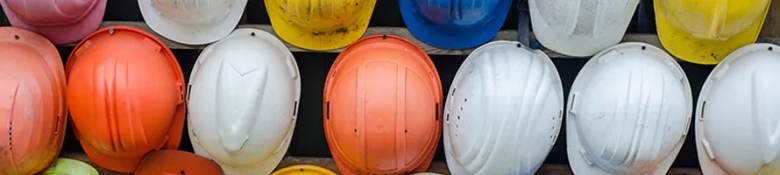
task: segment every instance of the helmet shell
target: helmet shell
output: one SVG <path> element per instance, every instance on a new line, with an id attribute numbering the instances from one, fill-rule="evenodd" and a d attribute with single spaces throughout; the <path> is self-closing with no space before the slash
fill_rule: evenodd
<path id="1" fill-rule="evenodd" d="M 424 51 L 412 43 L 397 36 L 385 35 L 367 37 L 350 46 L 340 54 L 331 68 L 325 83 L 324 98 L 324 128 L 329 147 L 339 170 L 344 174 L 406 174 L 426 171 L 431 162 L 440 138 L 442 93 L 439 76 L 431 60 Z"/>

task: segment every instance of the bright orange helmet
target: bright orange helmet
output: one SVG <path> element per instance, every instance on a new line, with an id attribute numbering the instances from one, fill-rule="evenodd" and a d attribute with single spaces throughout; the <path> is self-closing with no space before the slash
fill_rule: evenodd
<path id="1" fill-rule="evenodd" d="M 65 94 L 66 88 L 64 71 L 59 53 L 53 44 L 41 35 L 23 29 L 10 27 L 0 27 L 0 174 L 8 174 L 12 175 L 23 174 L 33 174 L 45 171 L 57 157 L 62 146 L 67 122 L 67 107 L 65 101 Z"/>
<path id="2" fill-rule="evenodd" d="M 139 165 L 133 175 L 221 175 L 224 173 L 218 163 L 206 158 L 192 153 L 182 151 L 170 150 L 162 150 L 158 151 L 154 151 L 147 154 Z"/>
<path id="3" fill-rule="evenodd" d="M 325 84 L 324 97 L 324 128 L 330 150 L 339 169 L 344 174 L 405 174 L 423 172 L 427 170 L 431 162 L 440 138 L 441 124 L 442 87 L 437 71 L 427 54 L 413 43 L 399 37 L 388 35 L 366 37 L 349 46 L 340 54 L 331 68 Z"/>
<path id="4" fill-rule="evenodd" d="M 139 29 L 125 26 L 110 26 L 92 33 L 79 43 L 70 55 L 66 68 L 68 79 L 68 102 L 74 131 L 88 157 L 97 165 L 109 170 L 124 173 L 133 172 L 143 157 L 150 151 L 162 149 L 177 149 L 182 135 L 185 105 L 183 100 L 185 95 L 183 75 L 178 63 L 169 48 L 154 36 Z"/>

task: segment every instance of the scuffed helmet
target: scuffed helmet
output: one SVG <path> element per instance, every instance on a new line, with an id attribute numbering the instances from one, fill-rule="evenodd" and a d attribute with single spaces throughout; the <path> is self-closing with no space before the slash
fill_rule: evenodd
<path id="1" fill-rule="evenodd" d="M 13 27 L 0 27 L 0 174 L 19 175 L 35 174 L 45 170 L 54 162 L 61 149 L 66 130 L 68 112 L 65 100 L 66 82 L 64 71 L 59 53 L 53 44 L 42 36 L 30 31 Z"/>
<path id="2" fill-rule="evenodd" d="M 549 57 L 539 50 L 531 50 L 518 42 L 502 41 L 494 41 L 478 48 L 469 55 L 456 74 L 449 92 L 445 109 L 443 129 L 445 153 L 448 167 L 453 174 L 534 174 L 542 164 L 555 142 L 561 127 L 564 97 L 560 78 L 556 69 Z"/>
<path id="3" fill-rule="evenodd" d="M 597 54 L 587 62 L 574 81 L 568 98 L 566 128 L 567 149 L 570 165 L 575 174 L 599 175 L 604 174 L 624 175 L 635 174 L 661 175 L 666 174 L 680 150 L 687 135 L 692 113 L 692 98 L 688 80 L 678 63 L 669 55 L 659 48 L 645 43 L 628 42 L 611 47 Z"/>
<path id="4" fill-rule="evenodd" d="M 440 78 L 434 65 L 426 53 L 413 43 L 399 37 L 390 35 L 367 37 L 346 48 L 336 59 L 326 79 L 323 99 L 324 129 L 330 150 L 341 173 L 346 175 L 357 174 L 406 174 L 424 172 L 429 167 L 439 141 L 441 129 L 441 109 L 442 95 Z"/>
<path id="5" fill-rule="evenodd" d="M 225 174 L 271 174 L 287 152 L 296 123 L 296 117 L 301 87 L 298 67 L 292 54 L 282 42 L 271 34 L 257 29 L 242 28 L 236 30 L 229 36 L 207 47 L 200 55 L 190 77 L 188 98 L 189 110 L 188 122 L 189 134 L 195 153 L 214 160 L 221 166 Z"/>

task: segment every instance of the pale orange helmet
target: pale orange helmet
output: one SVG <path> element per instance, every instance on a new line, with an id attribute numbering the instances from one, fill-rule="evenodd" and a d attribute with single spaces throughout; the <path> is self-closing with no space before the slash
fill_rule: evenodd
<path id="1" fill-rule="evenodd" d="M 169 48 L 154 36 L 139 29 L 125 26 L 111 26 L 99 30 L 89 35 L 77 45 L 67 61 L 66 72 L 68 79 L 68 102 L 74 131 L 88 157 L 97 165 L 109 170 L 124 173 L 133 172 L 143 157 L 151 151 L 163 149 L 177 149 L 181 139 L 184 121 L 185 101 L 184 78 L 178 63 Z"/>
<path id="2" fill-rule="evenodd" d="M 324 128 L 330 150 L 339 169 L 344 174 L 404 174 L 424 172 L 428 169 L 440 139 L 441 125 L 442 89 L 440 79 L 435 67 L 426 53 L 413 43 L 399 37 L 388 35 L 366 37 L 349 46 L 340 54 L 331 68 L 325 84 L 324 97 Z"/>
<path id="3" fill-rule="evenodd" d="M 41 35 L 23 29 L 10 27 L 0 27 L 0 174 L 33 174 L 45 171 L 57 157 L 62 146 L 67 122 L 67 107 L 65 101 L 65 94 L 66 88 L 64 71 L 59 53 L 53 44 Z"/>

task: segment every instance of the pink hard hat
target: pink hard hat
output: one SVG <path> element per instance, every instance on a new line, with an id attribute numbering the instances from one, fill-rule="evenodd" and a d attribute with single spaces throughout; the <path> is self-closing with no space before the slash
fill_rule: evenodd
<path id="1" fill-rule="evenodd" d="M 82 39 L 89 34 L 97 30 L 102 20 L 104 14 L 107 0 L 0 0 L 3 10 L 12 26 L 29 30 L 42 35 L 48 39 L 53 43 L 58 45 L 76 42 Z"/>

